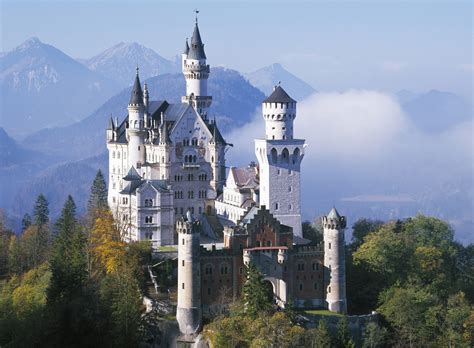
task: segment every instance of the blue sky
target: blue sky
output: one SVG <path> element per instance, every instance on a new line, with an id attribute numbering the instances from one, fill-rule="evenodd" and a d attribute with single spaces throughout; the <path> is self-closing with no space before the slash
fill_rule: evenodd
<path id="1" fill-rule="evenodd" d="M 403 88 L 418 91 L 437 89 L 455 92 L 470 98 L 472 94 L 472 75 L 473 7 L 470 1 L 249 1 L 190 2 L 138 1 L 40 1 L 2 0 L 2 51 L 8 51 L 33 35 L 59 48 L 73 57 L 90 57 L 119 42 L 137 41 L 155 50 L 167 59 L 182 51 L 185 37 L 191 35 L 194 21 L 193 9 L 198 7 L 200 27 L 210 64 L 214 66 L 221 65 L 243 71 L 251 71 L 278 61 L 321 91 L 340 91 L 352 88 L 396 91 Z"/>

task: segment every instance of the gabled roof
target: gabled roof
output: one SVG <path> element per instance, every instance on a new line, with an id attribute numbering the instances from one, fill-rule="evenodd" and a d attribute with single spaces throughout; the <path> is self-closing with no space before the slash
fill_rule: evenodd
<path id="1" fill-rule="evenodd" d="M 271 95 L 264 100 L 263 103 L 270 102 L 280 102 L 284 103 L 289 102 L 296 102 L 295 100 L 291 98 L 281 86 L 277 86 L 274 90 Z"/>
<path id="2" fill-rule="evenodd" d="M 138 173 L 134 166 L 131 166 L 131 167 L 128 172 L 126 176 L 122 178 L 124 179 L 122 180 L 129 181 L 134 181 L 141 180 L 141 176 Z"/>
<path id="3" fill-rule="evenodd" d="M 136 190 L 143 182 L 142 180 L 135 180 L 127 183 L 127 184 L 120 192 L 120 194 L 134 194 Z"/>
<path id="4" fill-rule="evenodd" d="M 254 167 L 231 167 L 230 172 L 234 179 L 235 184 L 240 188 L 255 188 L 259 185 L 257 177 L 257 169 Z"/>
<path id="5" fill-rule="evenodd" d="M 191 46 L 188 54 L 188 58 L 190 59 L 194 59 L 198 60 L 202 59 L 206 59 L 206 56 L 204 50 L 204 45 L 202 42 L 197 22 L 196 22 L 193 34 L 191 41 Z"/>

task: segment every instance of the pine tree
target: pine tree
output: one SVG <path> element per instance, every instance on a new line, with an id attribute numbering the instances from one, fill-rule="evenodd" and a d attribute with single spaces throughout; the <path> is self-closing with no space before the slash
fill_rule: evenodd
<path id="1" fill-rule="evenodd" d="M 78 224 L 75 216 L 76 208 L 74 201 L 71 196 L 68 196 L 61 215 L 56 224 L 57 235 L 54 241 L 51 259 L 51 267 L 52 275 L 50 287 L 48 289 L 48 302 L 54 302 L 71 296 L 75 293 L 80 292 L 87 277 L 87 265 L 84 252 L 85 250 L 85 241 L 84 236 Z"/>
<path id="2" fill-rule="evenodd" d="M 252 264 L 246 267 L 245 274 L 245 282 L 242 289 L 243 296 L 243 300 L 245 307 L 245 312 L 253 318 L 256 318 L 259 313 L 265 312 L 271 310 L 271 298 L 269 298 L 267 289 L 264 282 L 262 273 Z"/>
<path id="3" fill-rule="evenodd" d="M 97 210 L 102 209 L 108 209 L 107 196 L 107 189 L 105 180 L 101 170 L 98 170 L 94 180 L 91 187 L 91 191 L 88 202 L 88 210 L 89 214 L 94 214 Z"/>
<path id="4" fill-rule="evenodd" d="M 355 344 L 350 335 L 349 326 L 347 316 L 345 316 L 339 320 L 338 326 L 337 335 L 336 339 L 337 347 L 346 348 L 354 348 Z"/>
<path id="5" fill-rule="evenodd" d="M 22 230 L 23 232 L 32 224 L 32 220 L 29 214 L 27 213 L 25 213 L 23 218 L 22 221 Z"/>
<path id="6" fill-rule="evenodd" d="M 315 329 L 314 336 L 311 343 L 311 347 L 318 348 L 326 348 L 331 347 L 331 336 L 329 332 L 325 321 L 321 319 L 318 324 L 318 327 Z"/>
<path id="7" fill-rule="evenodd" d="M 41 193 L 37 198 L 34 208 L 34 222 L 38 227 L 42 227 L 42 226 L 47 224 L 49 220 L 49 212 L 48 201 L 47 201 L 45 196 Z"/>

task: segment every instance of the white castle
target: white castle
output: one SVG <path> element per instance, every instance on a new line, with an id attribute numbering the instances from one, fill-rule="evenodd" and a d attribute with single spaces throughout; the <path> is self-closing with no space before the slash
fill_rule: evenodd
<path id="1" fill-rule="evenodd" d="M 207 90 L 207 82 L 210 72 L 196 19 L 190 46 L 187 40 L 182 57 L 182 69 L 186 82 L 186 93 L 180 104 L 171 104 L 166 101 L 150 101 L 147 85 L 141 86 L 138 69 L 128 106 L 128 114 L 120 124 L 111 118 L 107 130 L 107 145 L 109 153 L 109 187 L 108 202 L 117 220 L 122 223 L 124 240 L 151 240 L 154 247 L 176 243 L 177 236 L 174 230 L 175 222 L 188 211 L 195 216 L 216 215 L 230 223 L 237 223 L 252 206 L 265 206 L 281 223 L 293 228 L 294 235 L 301 237 L 300 188 L 300 167 L 304 152 L 305 141 L 293 137 L 293 122 L 296 117 L 296 102 L 278 85 L 273 92 L 261 105 L 266 126 L 265 138 L 255 140 L 255 151 L 259 166 L 253 164 L 247 168 L 231 168 L 226 181 L 226 169 L 225 152 L 228 145 L 221 134 L 215 121 L 209 120 L 208 113 L 212 100 Z"/>

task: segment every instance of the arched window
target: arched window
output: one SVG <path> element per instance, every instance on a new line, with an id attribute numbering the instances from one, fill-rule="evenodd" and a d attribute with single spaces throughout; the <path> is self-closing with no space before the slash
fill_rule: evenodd
<path id="1" fill-rule="evenodd" d="M 271 153 L 271 159 L 272 163 L 277 163 L 278 153 L 277 155 L 277 150 L 274 148 L 272 148 Z"/>
<path id="2" fill-rule="evenodd" d="M 120 159 L 120 152 L 117 152 L 117 158 Z"/>
<path id="3" fill-rule="evenodd" d="M 194 155 L 193 158 L 193 162 L 196 163 L 197 159 L 196 155 Z"/>
<path id="4" fill-rule="evenodd" d="M 112 158 L 116 159 L 115 158 L 115 151 L 112 151 Z"/>
<path id="5" fill-rule="evenodd" d="M 282 163 L 288 164 L 289 162 L 289 152 L 287 148 L 284 148 L 282 152 Z"/>
<path id="6" fill-rule="evenodd" d="M 292 163 L 295 164 L 298 162 L 300 154 L 300 152 L 299 148 L 296 148 L 293 153 L 293 159 Z"/>

